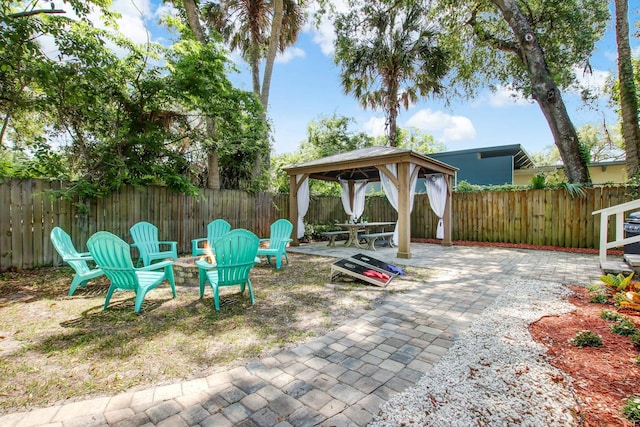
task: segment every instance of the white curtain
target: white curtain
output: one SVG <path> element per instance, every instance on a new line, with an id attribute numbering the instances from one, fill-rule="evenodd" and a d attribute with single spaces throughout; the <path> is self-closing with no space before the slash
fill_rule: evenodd
<path id="1" fill-rule="evenodd" d="M 298 188 L 297 198 L 298 208 L 298 217 L 297 238 L 299 239 L 303 237 L 305 232 L 305 228 L 304 224 L 303 219 L 306 214 L 308 210 L 309 204 L 309 180 L 307 176 L 302 183 Z M 296 183 L 300 185 L 300 180 L 302 179 L 303 175 L 296 175 Z"/>
<path id="2" fill-rule="evenodd" d="M 351 209 L 349 186 L 349 182 L 344 180 L 338 179 L 342 189 L 341 198 L 344 210 L 351 220 L 355 220 L 361 216 L 364 212 L 366 189 L 367 180 L 355 180 L 353 189 L 354 193 L 353 197 L 354 203 L 353 209 Z"/>
<path id="3" fill-rule="evenodd" d="M 425 183 L 426 189 L 431 207 L 433 211 L 439 219 L 436 234 L 436 238 L 443 239 L 444 235 L 443 219 L 447 196 L 447 185 L 446 180 L 443 174 L 432 174 L 426 176 Z"/>
<path id="4" fill-rule="evenodd" d="M 398 190 L 389 177 L 382 172 L 380 175 L 383 190 L 392 207 L 398 212 Z M 409 210 L 411 212 L 413 208 L 413 203 L 415 195 L 415 190 L 418 174 L 413 175 L 416 165 L 411 163 L 409 173 L 411 178 L 410 187 L 410 195 L 409 199 L 410 203 Z M 398 178 L 397 164 L 388 164 L 384 166 L 391 172 L 394 177 Z M 393 241 L 396 245 L 399 240 L 398 231 L 398 225 L 396 221 L 396 225 L 394 230 Z"/>

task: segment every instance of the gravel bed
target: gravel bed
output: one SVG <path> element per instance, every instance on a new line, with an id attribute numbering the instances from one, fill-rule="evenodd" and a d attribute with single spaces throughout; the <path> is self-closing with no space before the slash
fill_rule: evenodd
<path id="1" fill-rule="evenodd" d="M 441 360 L 413 387 L 395 396 L 383 405 L 380 412 L 368 426 L 374 427 L 391 426 L 574 426 L 579 424 L 574 411 L 577 405 L 570 378 L 547 362 L 544 347 L 533 340 L 528 330 L 529 325 L 544 316 L 569 312 L 574 308 L 567 300 L 570 290 L 561 284 L 534 280 L 514 279 L 471 327 L 459 339 Z"/>

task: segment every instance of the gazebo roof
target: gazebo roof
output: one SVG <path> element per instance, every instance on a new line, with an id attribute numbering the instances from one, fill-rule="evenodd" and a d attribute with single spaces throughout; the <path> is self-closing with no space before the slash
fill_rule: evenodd
<path id="1" fill-rule="evenodd" d="M 420 176 L 432 173 L 442 173 L 446 175 L 454 175 L 457 168 L 408 149 L 384 146 L 373 146 L 338 154 L 291 166 L 283 169 L 290 175 L 308 174 L 310 178 L 328 181 L 337 181 L 338 179 L 357 180 L 365 179 L 369 181 L 380 181 L 378 167 L 387 164 L 407 162 L 417 164 L 421 169 Z"/>

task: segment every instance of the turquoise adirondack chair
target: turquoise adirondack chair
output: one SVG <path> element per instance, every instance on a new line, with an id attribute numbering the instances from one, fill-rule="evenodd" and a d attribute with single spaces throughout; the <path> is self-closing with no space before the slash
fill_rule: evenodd
<path id="1" fill-rule="evenodd" d="M 219 288 L 225 286 L 234 286 L 239 285 L 242 293 L 248 287 L 251 303 L 256 303 L 249 275 L 254 264 L 259 244 L 259 237 L 244 228 L 231 231 L 215 241 L 214 246 L 216 264 L 212 265 L 202 259 L 195 262 L 199 268 L 200 290 L 200 299 L 204 296 L 205 287 L 207 280 L 213 290 L 215 310 L 220 310 Z"/>
<path id="2" fill-rule="evenodd" d="M 271 264 L 271 257 L 275 257 L 276 269 L 280 269 L 282 258 L 284 256 L 288 265 L 288 256 L 286 250 L 287 244 L 292 241 L 291 236 L 293 229 L 293 225 L 287 219 L 280 219 L 271 224 L 270 231 L 270 237 L 265 239 L 260 239 L 260 242 L 269 242 L 268 247 L 260 247 L 257 254 L 259 256 L 266 256 L 268 264 Z"/>
<path id="3" fill-rule="evenodd" d="M 163 260 L 169 258 L 177 260 L 177 242 L 171 241 L 158 241 L 158 228 L 153 224 L 146 222 L 138 222 L 129 229 L 134 243 L 130 245 L 138 249 L 140 256 L 137 265 L 139 266 L 141 262 L 145 266 L 149 266 L 154 260 Z M 168 250 L 161 250 L 161 247 L 164 248 L 168 247 Z"/>
<path id="4" fill-rule="evenodd" d="M 192 256 L 206 255 L 205 249 L 202 245 L 206 241 L 209 249 L 213 250 L 215 241 L 231 230 L 231 225 L 226 221 L 222 219 L 216 219 L 208 224 L 207 229 L 207 237 L 194 239 L 192 241 Z"/>
<path id="5" fill-rule="evenodd" d="M 92 261 L 91 253 L 85 252 L 81 253 L 76 250 L 68 233 L 59 227 L 54 227 L 50 234 L 51 240 L 54 247 L 58 253 L 67 264 L 73 268 L 75 274 L 72 280 L 68 296 L 72 296 L 78 286 L 84 287 L 88 280 L 101 276 L 104 272 L 99 268 L 93 268 L 89 267 L 88 261 Z"/>
<path id="6" fill-rule="evenodd" d="M 89 238 L 87 245 L 94 260 L 103 271 L 111 283 L 107 293 L 103 310 L 107 308 L 113 293 L 117 290 L 131 290 L 135 292 L 135 312 L 139 314 L 146 293 L 161 284 L 164 280 L 168 280 L 172 290 L 173 297 L 176 297 L 175 285 L 173 271 L 173 261 L 167 260 L 139 268 L 135 268 L 132 261 L 129 244 L 110 232 L 102 231 L 96 233 Z"/>

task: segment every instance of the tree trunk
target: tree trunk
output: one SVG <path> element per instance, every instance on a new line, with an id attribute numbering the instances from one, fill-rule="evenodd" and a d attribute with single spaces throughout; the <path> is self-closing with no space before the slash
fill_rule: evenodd
<path id="1" fill-rule="evenodd" d="M 257 93 L 264 108 L 265 112 L 263 118 L 266 122 L 267 118 L 266 113 L 268 109 L 270 86 L 275 59 L 277 55 L 280 39 L 284 9 L 283 0 L 273 0 L 273 6 L 274 8 L 269 43 L 265 60 L 265 66 L 261 89 L 257 87 Z M 257 152 L 253 170 L 254 178 L 262 175 L 263 163 L 267 169 L 270 167 L 270 152 L 268 151 L 263 155 Z M 260 76 L 254 75 L 254 81 Z M 254 90 L 256 89 L 254 83 Z"/>
<path id="2" fill-rule="evenodd" d="M 212 118 L 206 117 L 205 120 L 206 130 L 206 134 L 211 143 L 207 150 L 207 161 L 208 171 L 206 183 L 207 188 L 218 190 L 220 189 L 220 174 L 218 160 L 217 148 L 215 144 L 216 136 L 216 132 L 215 125 Z M 200 23 L 198 10 L 194 0 L 184 0 L 183 4 L 184 6 L 188 24 L 197 41 L 206 46 L 207 40 L 204 32 Z"/>
<path id="3" fill-rule="evenodd" d="M 388 101 L 387 108 L 388 111 L 386 112 L 388 121 L 387 125 L 388 127 L 388 142 L 391 147 L 397 147 L 397 132 L 398 100 L 398 88 L 396 79 L 389 79 L 387 82 L 388 89 L 387 94 Z"/>
<path id="4" fill-rule="evenodd" d="M 265 64 L 265 69 L 263 79 L 262 90 L 260 94 L 260 99 L 266 111 L 268 104 L 270 88 L 270 83 L 272 76 L 274 64 L 280 42 L 280 38 L 282 27 L 283 13 L 283 0 L 273 0 L 274 8 L 270 39 Z"/>
<path id="5" fill-rule="evenodd" d="M 491 0 L 499 8 L 504 18 L 516 36 L 520 50 L 520 56 L 528 72 L 531 82 L 533 98 L 537 101 L 550 127 L 557 147 L 564 164 L 566 178 L 571 183 L 591 183 L 586 162 L 581 157 L 579 147 L 579 139 L 567 111 L 559 90 L 548 69 L 543 49 L 538 42 L 528 21 L 514 0 Z"/>
<path id="6" fill-rule="evenodd" d="M 638 121 L 638 104 L 637 91 L 634 79 L 634 75 L 629 38 L 628 7 L 627 0 L 615 0 L 616 36 L 618 56 L 619 91 L 622 120 L 622 134 L 624 139 L 626 156 L 626 167 L 628 179 L 634 177 L 639 172 L 640 156 L 640 129 Z"/>

